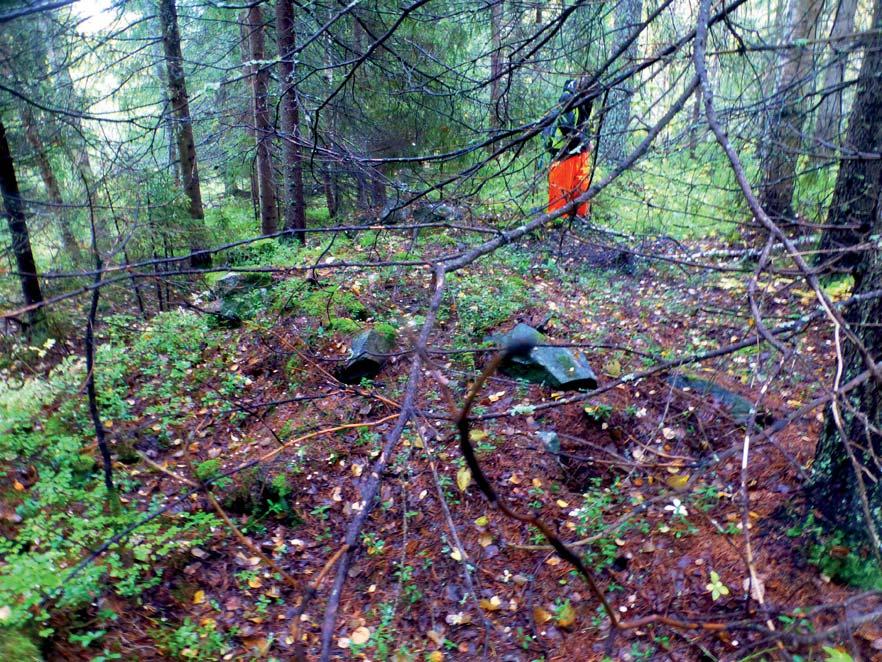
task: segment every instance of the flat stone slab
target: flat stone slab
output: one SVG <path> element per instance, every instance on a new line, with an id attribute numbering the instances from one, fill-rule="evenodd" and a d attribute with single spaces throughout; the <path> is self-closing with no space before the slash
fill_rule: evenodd
<path id="1" fill-rule="evenodd" d="M 574 352 L 570 348 L 547 346 L 540 347 L 534 346 L 529 353 L 512 356 L 501 366 L 501 370 L 511 376 L 546 385 L 557 390 L 592 390 L 597 388 L 597 378 L 582 352 Z M 534 345 L 548 344 L 548 339 L 534 328 L 524 323 L 519 323 L 508 333 L 495 337 L 496 341 L 504 346 L 529 344 Z"/>
<path id="2" fill-rule="evenodd" d="M 359 334 L 352 340 L 349 356 L 344 364 L 336 371 L 336 375 L 339 380 L 347 384 L 357 384 L 363 379 L 371 379 L 379 373 L 388 361 L 388 355 L 394 347 L 394 339 L 388 335 L 372 329 Z"/>
<path id="3" fill-rule="evenodd" d="M 692 392 L 703 397 L 708 397 L 720 406 L 727 410 L 735 422 L 741 425 L 746 425 L 752 420 L 761 425 L 772 423 L 774 419 L 767 411 L 754 411 L 754 403 L 743 397 L 727 389 L 707 380 L 680 374 L 675 374 L 667 378 L 666 382 L 675 388 Z"/>

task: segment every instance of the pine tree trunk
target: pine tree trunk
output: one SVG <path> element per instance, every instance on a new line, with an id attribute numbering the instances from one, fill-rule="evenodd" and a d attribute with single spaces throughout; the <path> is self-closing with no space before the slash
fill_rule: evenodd
<path id="1" fill-rule="evenodd" d="M 23 200 L 20 195 L 13 161 L 6 136 L 5 126 L 0 121 L 0 188 L 6 212 L 13 253 L 15 257 L 24 303 L 28 306 L 41 303 L 43 299 L 36 266 L 31 247 Z M 28 313 L 30 326 L 37 324 L 43 317 L 39 309 Z"/>
<path id="2" fill-rule="evenodd" d="M 332 219 L 336 218 L 338 207 L 335 183 L 329 167 L 325 167 L 322 171 L 322 179 L 324 192 L 326 200 L 326 205 L 328 210 L 329 218 Z"/>
<path id="3" fill-rule="evenodd" d="M 882 385 L 871 377 L 841 400 L 840 409 L 848 446 L 844 442 L 831 409 L 827 415 L 826 425 L 818 444 L 813 465 L 813 504 L 840 527 L 852 532 L 866 530 L 865 505 L 877 532 L 882 528 L 882 468 L 879 461 L 882 452 Z M 848 245 L 854 245 L 869 235 L 882 236 L 882 163 L 870 153 L 869 157 L 849 159 L 841 166 L 828 222 L 857 224 L 858 230 L 842 230 L 838 236 Z M 865 153 L 878 151 L 882 141 L 882 38 L 878 31 L 882 27 L 882 0 L 875 0 L 873 25 L 877 32 L 870 37 L 859 77 L 857 94 L 849 121 L 847 147 Z M 882 298 L 872 298 L 849 308 L 847 321 L 877 363 L 882 356 Z M 862 255 L 855 252 L 850 255 L 855 281 L 855 295 L 882 288 L 882 248 L 877 240 Z M 866 369 L 864 360 L 851 344 L 844 340 L 844 373 L 840 382 L 844 384 Z M 859 475 L 855 470 L 855 463 L 863 467 Z M 861 495 L 865 491 L 866 503 Z"/>
<path id="4" fill-rule="evenodd" d="M 169 95 L 177 131 L 177 149 L 183 186 L 189 202 L 190 225 L 188 229 L 188 236 L 191 253 L 190 263 L 193 268 L 205 268 L 211 266 L 211 253 L 203 252 L 208 246 L 198 169 L 197 158 L 184 71 L 175 0 L 159 0 L 159 15 L 162 27 L 163 44 L 167 68 Z"/>
<path id="5" fill-rule="evenodd" d="M 852 44 L 841 39 L 853 32 L 857 0 L 840 0 L 837 9 L 830 37 L 830 46 L 833 52 L 829 62 L 827 62 L 823 81 L 823 97 L 818 109 L 814 138 L 818 149 L 824 153 L 832 154 L 834 147 L 838 146 L 843 114 L 843 91 L 841 87 L 845 78 L 845 72 Z"/>
<path id="6" fill-rule="evenodd" d="M 875 0 L 872 28 L 876 30 L 865 42 L 866 48 L 858 80 L 855 98 L 842 151 L 850 157 L 842 160 L 827 220 L 828 229 L 823 230 L 818 261 L 834 259 L 837 267 L 853 268 L 861 261 L 861 255 L 848 249 L 862 242 L 871 232 L 878 209 L 878 193 L 879 181 L 882 176 L 882 161 L 877 156 L 882 146 L 882 56 L 882 0 Z"/>
<path id="7" fill-rule="evenodd" d="M 850 457 L 831 408 L 827 412 L 825 426 L 817 447 L 813 464 L 812 503 L 836 526 L 851 533 L 859 534 L 867 530 L 861 488 L 865 491 L 868 510 L 876 531 L 882 531 L 882 467 L 879 463 L 882 452 L 882 386 L 871 378 L 847 394 L 839 406 L 845 431 L 854 459 Z M 847 320 L 878 364 L 882 358 L 882 298 L 873 298 L 850 309 Z M 855 295 L 882 288 L 882 251 L 877 247 L 867 253 L 855 271 L 858 282 Z M 844 352 L 845 368 L 841 382 L 846 383 L 867 369 L 863 359 L 849 342 Z M 880 181 L 875 182 L 877 207 L 879 203 Z M 855 464 L 861 466 L 862 487 L 859 482 Z M 882 232 L 882 225 L 877 214 L 876 233 Z"/>
<path id="8" fill-rule="evenodd" d="M 293 0 L 276 0 L 276 26 L 280 60 L 279 66 L 281 97 L 281 111 L 283 147 L 284 199 L 284 229 L 291 232 L 302 244 L 306 244 L 306 234 L 305 205 L 302 172 L 302 157 L 300 147 L 299 108 L 294 76 L 294 63 L 292 53 L 296 47 L 296 36 L 294 18 Z"/>
<path id="9" fill-rule="evenodd" d="M 823 0 L 791 0 L 788 15 L 788 27 L 783 38 L 787 43 L 796 45 L 784 49 L 778 64 L 779 74 L 770 110 L 771 118 L 769 134 L 766 141 L 768 148 L 763 160 L 764 169 L 760 192 L 761 201 L 765 210 L 773 220 L 793 221 L 795 215 L 792 207 L 797 165 L 803 141 L 803 128 L 806 116 L 805 100 L 807 91 L 813 81 L 813 47 L 798 44 L 803 41 L 815 39 L 819 15 L 823 6 Z"/>
<path id="10" fill-rule="evenodd" d="M 611 164 L 617 164 L 624 158 L 627 144 L 628 132 L 631 116 L 631 105 L 634 93 L 634 81 L 629 79 L 611 90 L 607 98 L 607 107 L 600 145 L 600 155 L 603 160 Z M 616 37 L 613 50 L 617 50 L 639 26 L 642 20 L 643 0 L 619 0 L 615 10 L 615 21 Z M 638 40 L 635 39 L 624 53 L 623 61 L 618 68 L 627 67 L 634 63 L 639 55 Z"/>
<path id="11" fill-rule="evenodd" d="M 248 9 L 248 31 L 250 54 L 252 62 L 252 107 L 257 149 L 256 162 L 261 228 L 262 234 L 273 234 L 276 230 L 276 221 L 277 217 L 275 187 L 272 159 L 272 140 L 274 133 L 270 120 L 267 101 L 268 91 L 269 70 L 263 63 L 265 56 L 265 47 L 263 18 L 260 6 L 255 4 Z"/>
<path id="12" fill-rule="evenodd" d="M 49 201 L 53 207 L 52 214 L 57 220 L 64 249 L 74 264 L 78 264 L 82 257 L 79 245 L 70 227 L 59 183 L 51 164 L 43 142 L 38 132 L 33 114 L 30 107 L 26 105 L 22 113 L 26 137 L 34 155 Z"/>

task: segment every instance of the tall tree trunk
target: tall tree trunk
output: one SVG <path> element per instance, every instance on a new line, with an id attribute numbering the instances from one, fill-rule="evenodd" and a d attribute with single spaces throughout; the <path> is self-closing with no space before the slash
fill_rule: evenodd
<path id="1" fill-rule="evenodd" d="M 845 72 L 852 44 L 842 39 L 853 31 L 857 0 L 840 0 L 837 9 L 830 35 L 830 43 L 832 54 L 826 65 L 823 81 L 823 97 L 818 109 L 814 138 L 818 148 L 825 153 L 832 153 L 834 147 L 838 145 L 843 114 L 843 91 L 841 87 L 845 77 Z"/>
<path id="2" fill-rule="evenodd" d="M 338 205 L 336 189 L 334 179 L 329 166 L 325 166 L 322 170 L 322 179 L 327 208 L 330 219 L 334 219 L 337 215 Z"/>
<path id="3" fill-rule="evenodd" d="M 882 161 L 877 157 L 882 145 L 882 49 L 882 0 L 875 0 L 872 28 L 876 31 L 864 41 L 866 48 L 858 80 L 856 94 L 842 151 L 850 157 L 841 161 L 835 189 L 827 220 L 827 226 L 822 235 L 818 260 L 823 261 L 834 257 L 838 267 L 853 268 L 861 261 L 861 254 L 848 249 L 862 242 L 870 235 L 873 224 L 877 223 L 879 182 L 882 177 Z"/>
<path id="4" fill-rule="evenodd" d="M 700 87 L 695 93 L 695 97 L 690 120 L 688 146 L 690 156 L 695 158 L 699 140 L 701 125 L 701 107 L 702 95 Z"/>
<path id="5" fill-rule="evenodd" d="M 373 205 L 377 213 L 381 214 L 388 201 L 386 182 L 387 179 L 381 167 L 373 167 L 370 169 L 371 175 L 371 190 Z"/>
<path id="6" fill-rule="evenodd" d="M 791 0 L 788 15 L 788 27 L 784 36 L 786 43 L 794 45 L 782 51 L 778 64 L 779 73 L 770 109 L 771 121 L 766 143 L 768 147 L 763 159 L 764 172 L 760 190 L 760 198 L 766 212 L 774 219 L 792 220 L 794 216 L 792 205 L 798 161 L 803 141 L 803 128 L 806 116 L 805 101 L 807 88 L 813 80 L 813 47 L 800 44 L 814 39 L 823 0 Z"/>
<path id="7" fill-rule="evenodd" d="M 882 451 L 882 385 L 871 377 L 842 399 L 839 412 L 846 439 L 842 438 L 834 409 L 828 411 L 826 425 L 818 444 L 813 465 L 813 503 L 840 527 L 855 533 L 867 526 L 866 509 L 877 533 L 882 527 L 882 468 L 879 461 Z M 870 235 L 882 235 L 882 164 L 876 156 L 882 143 L 882 34 L 882 0 L 875 0 L 873 27 L 876 31 L 867 41 L 865 56 L 859 76 L 857 94 L 849 122 L 846 146 L 864 153 L 864 158 L 844 160 L 839 172 L 830 218 L 833 223 L 849 222 L 858 226 L 857 230 L 841 231 L 840 235 L 852 246 Z M 882 358 L 882 299 L 872 298 L 849 308 L 847 320 L 876 362 Z M 863 254 L 851 253 L 856 295 L 882 288 L 882 250 L 878 242 L 873 242 Z M 852 344 L 846 342 L 842 383 L 846 383 L 866 368 L 864 361 Z"/>
<path id="8" fill-rule="evenodd" d="M 281 116 L 284 160 L 283 165 L 285 207 L 284 208 L 284 229 L 293 233 L 302 244 L 306 244 L 306 233 L 305 206 L 302 173 L 302 159 L 300 147 L 299 108 L 294 76 L 294 62 L 292 54 L 296 46 L 296 37 L 294 19 L 293 0 L 276 0 L 276 25 L 280 62 Z"/>
<path id="9" fill-rule="evenodd" d="M 504 101 L 502 92 L 503 84 L 500 78 L 502 70 L 502 26 L 504 15 L 504 0 L 491 0 L 490 15 L 491 48 L 490 59 L 490 105 L 489 124 L 491 132 L 495 132 L 502 126 L 505 116 Z M 487 149 L 492 152 L 494 147 L 490 145 Z"/>
<path id="10" fill-rule="evenodd" d="M 79 245 L 70 227 L 59 183 L 51 164 L 43 142 L 38 131 L 33 113 L 30 107 L 26 105 L 22 113 L 26 136 L 28 142 L 33 152 L 49 201 L 53 207 L 52 214 L 57 221 L 64 249 L 74 264 L 79 263 L 82 256 Z"/>
<path id="11" fill-rule="evenodd" d="M 240 114 L 239 123 L 245 127 L 245 134 L 254 141 L 256 133 L 253 124 L 252 76 L 253 70 L 251 63 L 247 9 L 239 14 L 240 40 L 240 47 L 243 75 L 245 83 L 245 92 L 249 102 L 247 108 L 243 108 Z M 259 186 L 255 171 L 255 157 L 249 164 L 249 177 L 251 204 L 255 220 L 259 220 Z"/>
<path id="12" fill-rule="evenodd" d="M 603 160 L 611 164 L 616 164 L 624 158 L 626 149 L 631 113 L 631 105 L 634 93 L 634 81 L 629 79 L 611 90 L 607 98 L 607 107 L 600 145 L 600 155 Z M 616 36 L 613 50 L 618 50 L 642 22 L 643 0 L 619 0 L 615 10 L 615 24 Z M 634 39 L 625 52 L 622 67 L 630 66 L 639 56 L 638 40 Z"/>
<path id="13" fill-rule="evenodd" d="M 211 266 L 211 253 L 203 252 L 207 247 L 207 230 L 205 226 L 197 159 L 184 72 L 175 0 L 159 0 L 159 15 L 162 28 L 162 37 L 167 69 L 170 101 L 175 118 L 177 133 L 177 146 L 181 175 L 185 193 L 189 200 L 189 212 L 191 220 L 188 230 L 191 254 L 190 263 L 193 268 L 205 268 Z"/>
<path id="14" fill-rule="evenodd" d="M 24 206 L 19 190 L 13 161 L 6 136 L 5 126 L 0 120 L 0 187 L 6 211 L 8 227 L 22 291 L 24 304 L 28 306 L 41 303 L 43 299 L 36 266 L 31 247 Z M 42 316 L 39 309 L 28 313 L 28 318 L 31 325 L 38 323 Z"/>
<path id="15" fill-rule="evenodd" d="M 277 214 L 274 176 L 272 160 L 272 149 L 273 127 L 270 121 L 267 98 L 268 90 L 269 71 L 263 62 L 265 57 L 264 27 L 261 6 L 257 4 L 250 6 L 247 14 L 249 43 L 252 66 L 252 106 L 257 148 L 257 176 L 260 207 L 261 230 L 263 234 L 275 233 Z"/>

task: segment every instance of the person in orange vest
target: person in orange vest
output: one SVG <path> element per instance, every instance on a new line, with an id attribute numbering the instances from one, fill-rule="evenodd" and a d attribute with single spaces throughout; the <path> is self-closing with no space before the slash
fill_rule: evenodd
<path id="1" fill-rule="evenodd" d="M 549 214 L 562 208 L 588 190 L 591 177 L 591 161 L 587 135 L 587 128 L 592 108 L 592 101 L 590 97 L 571 109 L 559 114 L 555 122 L 544 131 L 545 146 L 552 158 L 549 173 L 549 196 L 547 210 Z M 577 86 L 575 81 L 568 79 L 558 103 L 563 107 L 577 94 Z M 570 215 L 586 216 L 589 208 L 588 202 L 583 202 Z"/>

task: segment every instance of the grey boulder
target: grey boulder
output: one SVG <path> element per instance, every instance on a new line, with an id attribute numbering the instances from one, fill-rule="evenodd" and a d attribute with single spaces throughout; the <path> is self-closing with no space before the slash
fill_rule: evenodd
<path id="1" fill-rule="evenodd" d="M 349 356 L 346 361 L 336 372 L 337 378 L 345 384 L 357 384 L 363 379 L 369 379 L 375 377 L 382 369 L 388 361 L 388 355 L 394 347 L 394 339 L 388 335 L 372 329 L 364 331 L 355 337 L 351 344 Z"/>
<path id="2" fill-rule="evenodd" d="M 574 352 L 570 348 L 549 346 L 546 337 L 534 328 L 524 323 L 519 323 L 509 332 L 494 339 L 504 347 L 528 346 L 532 348 L 527 352 L 518 352 L 505 361 L 501 367 L 502 371 L 511 376 L 525 379 L 530 382 L 543 384 L 558 390 L 591 390 L 597 387 L 596 376 L 582 352 Z"/>

